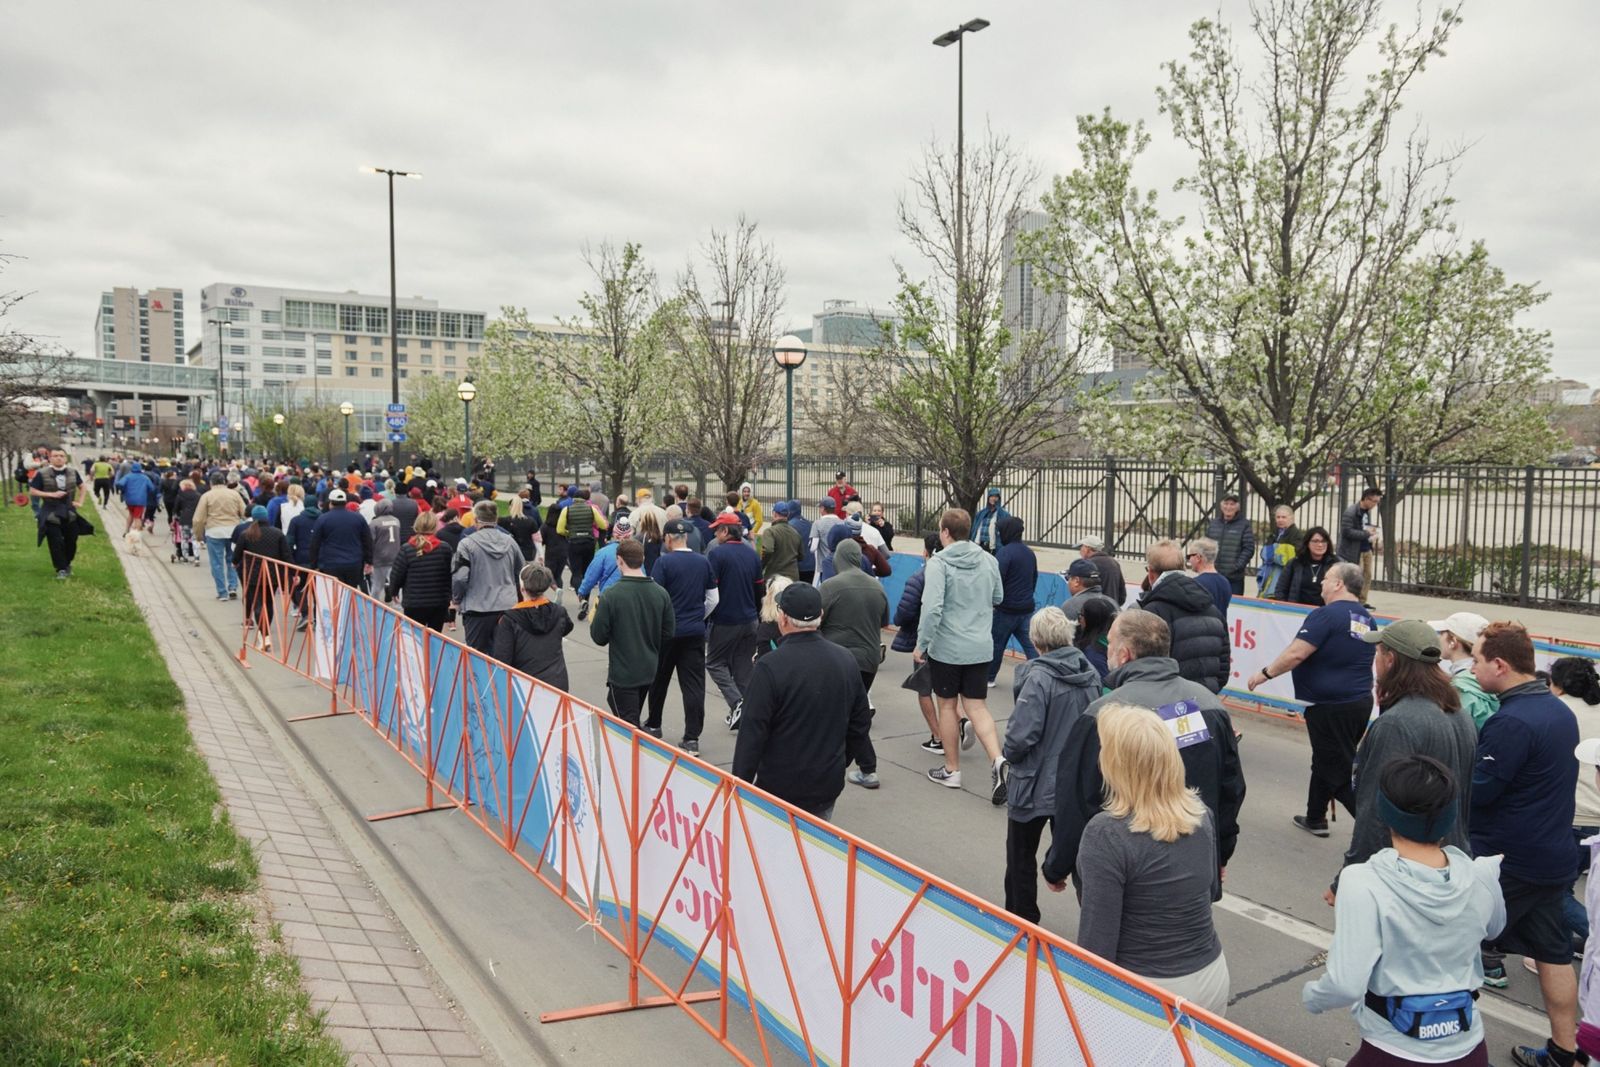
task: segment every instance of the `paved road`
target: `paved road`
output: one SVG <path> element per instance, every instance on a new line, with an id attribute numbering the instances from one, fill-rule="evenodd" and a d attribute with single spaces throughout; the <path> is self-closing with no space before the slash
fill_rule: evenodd
<path id="1" fill-rule="evenodd" d="M 538 1012 L 617 999 L 624 992 L 618 956 L 581 929 L 580 920 L 556 902 L 488 839 L 455 813 L 442 812 L 374 824 L 348 819 L 346 833 L 365 834 L 375 854 L 369 870 L 388 894 L 415 893 L 424 903 L 414 935 L 468 1009 L 498 1014 L 484 1029 L 517 1030 L 525 1048 L 503 1056 L 576 1064 L 612 1064 L 638 1058 L 708 1057 L 712 1047 L 686 1019 L 666 1009 L 540 1027 Z M 1309 1016 L 1300 1006 L 1300 985 L 1319 968 L 1333 914 L 1319 897 L 1348 840 L 1349 822 L 1337 822 L 1331 839 L 1314 839 L 1293 828 L 1288 818 L 1303 802 L 1309 752 L 1299 726 L 1240 714 L 1248 794 L 1241 820 L 1243 833 L 1216 916 L 1232 975 L 1231 1019 L 1314 1060 L 1351 1054 L 1354 1026 L 1345 1016 Z M 960 793 L 933 786 L 922 775 L 935 761 L 917 747 L 926 735 L 912 694 L 896 686 L 909 669 L 909 657 L 891 653 L 874 692 L 878 708 L 874 731 L 884 788 L 872 793 L 850 786 L 836 808 L 836 823 L 979 895 L 1000 900 L 1005 830 L 1004 815 L 972 786 Z M 356 816 L 419 803 L 417 776 L 361 722 L 346 718 L 295 724 L 285 728 L 341 801 Z M 1488 1021 L 1493 1063 L 1508 1063 L 1508 1045 L 1534 1040 L 1543 1025 L 1534 978 L 1514 965 L 1511 990 L 1480 1001 Z M 257 658 L 255 669 L 240 675 L 277 719 L 323 709 L 327 698 L 299 677 Z M 221 642 L 237 647 L 239 605 L 214 603 L 204 569 L 176 569 L 172 588 Z M 587 624 L 580 624 L 568 643 L 569 667 L 577 695 L 598 701 L 603 693 L 605 653 L 588 641 Z M 712 689 L 702 756 L 724 767 L 731 761 L 734 737 L 721 727 L 722 705 Z M 1072 894 L 1043 894 L 1043 925 L 1070 937 L 1077 927 Z M 993 708 L 1002 724 L 1010 705 L 1010 665 L 1003 669 Z M 682 721 L 675 693 L 667 708 L 668 738 Z"/>

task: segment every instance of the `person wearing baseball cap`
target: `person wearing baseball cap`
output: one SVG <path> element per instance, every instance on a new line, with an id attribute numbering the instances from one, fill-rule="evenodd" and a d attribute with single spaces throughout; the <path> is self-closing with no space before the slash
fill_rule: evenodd
<path id="1" fill-rule="evenodd" d="M 836 801 L 845 786 L 845 768 L 868 742 L 871 711 L 854 656 L 821 636 L 822 596 L 816 588 L 796 582 L 785 587 L 776 600 L 778 631 L 783 635 L 778 647 L 755 663 L 747 685 L 732 768 L 734 775 L 823 820 L 831 819 Z"/>
<path id="2" fill-rule="evenodd" d="M 1120 566 L 1113 557 L 1105 553 L 1105 542 L 1102 537 L 1091 535 L 1082 537 L 1076 545 L 1070 546 L 1078 548 L 1080 557 L 1094 565 L 1100 574 L 1100 592 L 1112 600 L 1120 608 L 1127 602 L 1126 582 Z"/>
<path id="3" fill-rule="evenodd" d="M 831 496 L 825 496 L 819 502 L 819 517 L 811 523 L 811 545 L 813 560 L 813 584 L 817 585 L 832 573 L 832 549 L 829 544 L 829 534 L 834 527 L 843 521 L 840 515 L 842 508 Z"/>
<path id="4" fill-rule="evenodd" d="M 373 541 L 369 524 L 359 513 L 346 507 L 347 495 L 345 490 L 336 488 L 329 492 L 329 510 L 318 517 L 311 531 L 308 561 L 312 567 L 352 587 L 361 588 L 365 583 L 365 575 L 371 571 Z"/>
<path id="5" fill-rule="evenodd" d="M 660 738 L 665 701 L 676 671 L 684 714 L 684 728 L 680 747 L 698 755 L 705 710 L 706 617 L 717 598 L 716 585 L 709 559 L 690 548 L 688 541 L 693 525 L 682 517 L 669 519 L 663 527 L 664 549 L 651 571 L 652 580 L 666 590 L 672 602 L 675 619 L 674 635 L 663 644 L 648 696 L 648 712 L 643 724 L 646 731 Z"/>
<path id="6" fill-rule="evenodd" d="M 1457 782 L 1470 782 L 1476 758 L 1477 732 L 1448 677 L 1439 669 L 1440 641 L 1431 624 L 1416 620 L 1400 620 L 1361 635 L 1361 640 L 1377 646 L 1373 663 L 1379 717 L 1368 725 L 1358 745 L 1355 764 L 1355 817 L 1351 843 L 1343 859 L 1343 867 L 1363 862 L 1388 845 L 1388 830 L 1377 807 L 1378 779 L 1388 762 L 1413 753 L 1439 761 Z M 1443 843 L 1471 852 L 1467 839 L 1470 792 L 1462 789 L 1455 798 L 1460 811 Z M 1340 882 L 1336 875 L 1326 897 L 1331 904 Z"/>
<path id="7" fill-rule="evenodd" d="M 1463 708 L 1472 718 L 1477 729 L 1481 731 L 1487 719 L 1499 706 L 1498 698 L 1485 692 L 1474 677 L 1472 648 L 1488 621 L 1485 617 L 1471 612 L 1455 612 L 1443 620 L 1428 623 L 1439 636 L 1441 657 L 1440 666 L 1449 676 L 1461 699 Z"/>
<path id="8" fill-rule="evenodd" d="M 789 523 L 791 508 L 789 501 L 781 500 L 772 505 L 772 521 L 766 524 L 757 538 L 758 549 L 762 559 L 762 577 L 767 580 L 778 574 L 798 581 L 801 547 L 798 533 Z"/>
<path id="9" fill-rule="evenodd" d="M 857 490 L 849 484 L 847 472 L 840 470 L 835 473 L 835 485 L 828 490 L 828 496 L 836 512 L 842 512 L 847 502 L 851 499 L 859 496 Z"/>
<path id="10" fill-rule="evenodd" d="M 706 553 L 716 585 L 717 601 L 707 617 L 706 671 L 717 686 L 731 713 L 737 712 L 749 682 L 755 649 L 755 635 L 761 598 L 762 566 L 759 555 L 743 538 L 744 526 L 738 513 L 728 510 L 721 513 L 710 523 L 716 543 Z"/>

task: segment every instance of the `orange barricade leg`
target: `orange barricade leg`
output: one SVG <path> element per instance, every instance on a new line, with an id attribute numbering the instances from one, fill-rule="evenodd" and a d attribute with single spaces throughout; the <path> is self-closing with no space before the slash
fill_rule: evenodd
<path id="1" fill-rule="evenodd" d="M 329 706 L 327 712 L 291 717 L 286 721 L 293 722 L 310 721 L 334 717 L 352 712 L 340 710 L 337 683 L 338 646 L 341 618 L 340 603 L 337 599 L 333 605 L 330 638 L 333 643 L 332 655 L 335 666 L 335 677 L 329 688 Z M 313 635 L 316 615 L 317 597 L 315 579 L 311 573 L 302 572 L 301 618 L 307 635 Z"/>
<path id="2" fill-rule="evenodd" d="M 425 645 L 423 659 L 425 704 L 423 709 L 424 777 L 424 800 L 423 805 L 366 816 L 368 822 L 375 822 L 443 810 L 456 810 L 457 803 L 435 804 L 435 781 L 437 774 L 437 756 L 434 743 L 434 705 L 430 661 Z M 455 679 L 451 686 L 457 690 L 457 706 L 462 709 L 460 716 L 462 741 L 460 745 L 465 745 L 466 719 L 466 701 L 461 698 L 465 680 L 462 665 L 458 662 Z M 372 723 L 376 727 L 376 710 Z M 461 746 L 457 745 L 458 757 Z M 471 803 L 469 799 L 462 803 Z M 470 773 L 465 777 L 470 780 Z"/>

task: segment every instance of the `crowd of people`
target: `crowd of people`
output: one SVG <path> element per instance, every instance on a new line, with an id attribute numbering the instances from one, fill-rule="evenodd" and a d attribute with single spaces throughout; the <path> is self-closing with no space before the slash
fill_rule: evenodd
<path id="1" fill-rule="evenodd" d="M 546 499 L 536 476 L 501 495 L 489 478 L 444 480 L 420 457 L 398 470 L 210 463 L 156 466 L 110 455 L 75 469 L 58 450 L 41 460 L 27 481 L 59 577 L 70 576 L 77 510 L 89 492 L 124 502 L 129 530 L 151 530 L 164 510 L 175 562 L 192 563 L 203 544 L 219 601 L 238 597 L 265 640 L 275 598 L 261 561 L 288 560 L 397 604 L 408 617 L 563 690 L 572 687 L 562 643 L 580 621 L 606 653 L 605 700 L 613 714 L 660 739 L 674 679 L 683 709 L 680 749 L 698 754 L 709 675 L 737 732 L 732 773 L 825 820 L 848 785 L 879 789 L 871 691 L 886 660 L 883 629 L 891 624 L 928 732 L 929 782 L 960 790 L 963 754 L 981 745 L 987 799 L 1006 810 L 1004 906 L 1025 920 L 1040 921 L 1038 885 L 1079 894 L 1079 944 L 1215 1012 L 1226 1011 L 1231 981 L 1212 913 L 1238 840 L 1246 786 L 1238 733 L 1219 695 L 1232 674 L 1228 610 L 1255 566 L 1258 594 L 1311 607 L 1295 639 L 1245 682 L 1253 690 L 1287 672 L 1304 710 L 1312 761 L 1305 808 L 1292 823 L 1317 839 L 1330 836 L 1329 812 L 1344 806 L 1354 829 L 1324 897 L 1336 913 L 1327 971 L 1303 990 L 1310 1011 L 1353 1010 L 1362 1036 L 1353 1064 L 1488 1063 L 1477 988 L 1504 985 L 1510 956 L 1537 973 L 1551 1028 L 1546 1046 L 1514 1049 L 1516 1064 L 1567 1066 L 1600 1052 L 1600 960 L 1575 973 L 1600 892 L 1580 906 L 1572 892 L 1600 839 L 1600 679 L 1591 660 L 1569 656 L 1537 671 L 1533 641 L 1520 625 L 1460 611 L 1440 621 L 1401 620 L 1379 627 L 1366 604 L 1379 494 L 1369 491 L 1343 515 L 1337 539 L 1321 526 L 1301 534 L 1285 507 L 1260 545 L 1236 498 L 1224 496 L 1203 537 L 1149 545 L 1142 583 L 1130 583 L 1100 538 L 1084 538 L 1066 572 L 1062 603 L 1038 605 L 1038 559 L 996 489 L 976 514 L 949 507 L 918 546 L 923 560 L 892 605 L 884 588 L 897 535 L 881 504 L 867 505 L 842 471 L 811 517 L 798 499 L 761 503 L 748 482 L 711 506 L 681 484 L 612 501 L 598 484 L 558 484 Z M 1021 650 L 1003 730 L 989 704 L 1011 645 Z"/>

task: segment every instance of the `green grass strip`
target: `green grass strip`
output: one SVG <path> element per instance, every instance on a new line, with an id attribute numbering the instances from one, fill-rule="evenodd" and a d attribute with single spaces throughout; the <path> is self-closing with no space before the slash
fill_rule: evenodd
<path id="1" fill-rule="evenodd" d="M 0 1062 L 10 1067 L 34 1065 L 211 1064 L 344 1064 L 343 1052 L 312 1013 L 293 961 L 275 944 L 260 952 L 257 938 L 265 933 L 253 856 L 226 818 L 216 786 L 191 740 L 172 672 L 208 669 L 203 663 L 164 663 L 134 602 L 106 531 L 81 540 L 72 580 L 56 582 L 45 547 L 34 548 L 35 526 L 30 509 L 0 505 L 0 631 L 5 664 L 0 690 Z"/>

